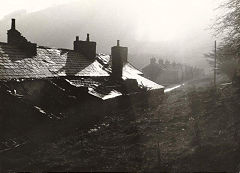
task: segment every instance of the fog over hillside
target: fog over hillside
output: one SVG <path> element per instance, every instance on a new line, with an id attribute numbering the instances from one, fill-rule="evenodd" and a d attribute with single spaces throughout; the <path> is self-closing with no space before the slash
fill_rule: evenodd
<path id="1" fill-rule="evenodd" d="M 12 17 L 16 18 L 17 29 L 29 40 L 40 45 L 55 47 L 68 48 L 72 49 L 75 36 L 79 35 L 81 39 L 86 40 L 86 33 L 90 33 L 90 39 L 97 42 L 97 53 L 110 53 L 110 48 L 116 44 L 116 40 L 121 40 L 121 45 L 129 47 L 130 61 L 138 67 L 140 68 L 149 63 L 149 58 L 153 57 L 174 60 L 180 62 L 198 66 L 204 68 L 208 68 L 208 64 L 202 55 L 213 48 L 213 40 L 207 30 L 209 20 L 204 18 L 201 20 L 206 20 L 205 23 L 202 21 L 197 22 L 187 29 L 184 34 L 177 27 L 173 29 L 177 34 L 179 30 L 179 36 L 171 40 L 161 40 L 161 36 L 158 41 L 145 38 L 144 34 L 139 36 L 139 20 L 145 14 L 144 8 L 136 8 L 137 7 L 136 1 L 132 1 L 129 4 L 128 1 L 92 0 L 91 2 L 88 0 L 83 0 L 61 5 L 54 6 L 34 12 L 27 12 L 23 9 L 7 15 L 0 20 L 0 41 L 6 41 L 6 33 L 10 26 L 10 20 Z M 161 23 L 161 19 L 155 21 Z M 156 20 L 152 18 L 148 20 Z M 182 25 L 186 25 L 186 23 L 182 23 Z"/>

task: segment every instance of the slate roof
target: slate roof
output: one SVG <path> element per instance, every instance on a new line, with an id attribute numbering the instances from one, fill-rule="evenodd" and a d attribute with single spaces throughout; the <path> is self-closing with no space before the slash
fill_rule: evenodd
<path id="1" fill-rule="evenodd" d="M 164 88 L 164 87 L 154 82 L 143 77 L 143 73 L 136 68 L 130 63 L 129 62 L 125 64 L 124 63 L 122 77 L 123 80 L 130 79 L 136 79 L 138 83 L 139 86 L 143 86 L 148 88 L 151 89 L 157 89 Z M 108 71 L 112 71 L 111 68 L 111 63 L 110 56 L 106 55 L 105 56 L 101 56 L 97 57 L 102 63 L 103 61 L 105 68 L 106 66 Z"/>
<path id="2" fill-rule="evenodd" d="M 81 87 L 83 86 L 88 87 L 88 93 L 103 100 L 105 100 L 119 96 L 123 95 L 123 93 L 118 85 L 121 85 L 120 83 L 118 84 L 117 81 L 112 81 L 107 78 L 99 80 L 98 78 L 81 78 L 83 79 L 71 80 L 65 80 L 68 82 L 72 85 L 76 87 Z M 139 87 L 144 87 L 150 90 L 160 89 L 164 90 L 164 87 L 143 77 L 143 73 L 137 69 L 132 65 L 130 63 L 126 63 L 123 68 L 123 72 L 122 77 L 123 80 L 132 79 L 136 79 Z M 106 71 L 110 72 L 111 70 L 111 60 L 109 55 L 100 55 L 96 57 L 97 61 L 101 63 Z"/>
<path id="3" fill-rule="evenodd" d="M 37 55 L 32 57 L 27 56 L 24 52 L 17 48 L 11 45 L 4 43 L 0 43 L 0 80 L 20 79 L 33 78 L 39 78 L 55 77 L 64 76 L 109 76 L 109 74 L 104 68 L 97 60 L 92 61 L 79 53 L 72 50 L 51 48 L 43 47 L 37 47 Z"/>
<path id="4" fill-rule="evenodd" d="M 105 81 L 96 79 L 99 77 L 108 78 L 111 73 L 111 60 L 109 55 L 105 55 L 101 54 L 96 56 L 94 60 L 89 59 L 76 51 L 65 49 L 50 48 L 46 47 L 38 46 L 37 49 L 37 55 L 32 57 L 27 56 L 24 52 L 17 48 L 6 43 L 0 43 L 0 80 L 4 81 L 14 79 L 40 79 L 44 78 L 67 77 L 74 76 L 80 78 L 74 79 L 65 78 L 67 82 L 76 87 L 82 87 L 80 86 L 88 87 L 90 94 L 100 98 L 104 100 L 107 99 L 122 95 L 122 92 L 114 88 L 109 87 L 112 85 L 116 86 L 118 83 L 111 83 L 111 80 Z M 163 89 L 164 87 L 153 82 L 143 77 L 143 73 L 137 69 L 129 63 L 125 63 L 123 69 L 122 80 L 131 79 L 136 79 L 139 86 L 147 88 L 151 90 L 154 89 Z"/>

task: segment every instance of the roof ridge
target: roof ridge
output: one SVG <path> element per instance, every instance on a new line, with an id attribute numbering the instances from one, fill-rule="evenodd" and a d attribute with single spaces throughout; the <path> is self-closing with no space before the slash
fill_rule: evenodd
<path id="1" fill-rule="evenodd" d="M 128 61 L 126 62 L 129 64 L 134 68 L 140 72 L 143 73 L 142 71 L 133 65 L 133 64 Z"/>
<path id="2" fill-rule="evenodd" d="M 64 48 L 52 47 L 39 45 L 38 44 L 37 48 L 50 49 L 55 49 L 65 51 L 74 51 L 74 50 L 66 48 Z"/>

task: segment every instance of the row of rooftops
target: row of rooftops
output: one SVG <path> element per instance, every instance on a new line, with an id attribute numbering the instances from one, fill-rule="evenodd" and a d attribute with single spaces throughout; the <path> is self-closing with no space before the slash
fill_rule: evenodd
<path id="1" fill-rule="evenodd" d="M 110 74 L 103 70 L 102 71 L 101 63 L 99 64 L 95 61 L 97 56 L 96 53 L 96 42 L 90 40 L 89 34 L 87 34 L 86 41 L 79 40 L 79 36 L 76 36 L 76 39 L 73 43 L 73 50 L 65 49 L 52 48 L 41 46 L 37 46 L 37 43 L 32 43 L 25 38 L 16 28 L 16 22 L 14 18 L 12 20 L 11 28 L 7 32 L 8 36 L 7 43 L 0 43 L 0 79 L 21 78 L 40 78 L 62 76 L 107 76 Z M 116 68 L 122 68 L 115 70 L 117 74 L 122 72 L 123 64 L 127 62 L 127 48 L 121 47 L 120 46 L 118 41 L 116 46 L 113 47 L 113 53 L 117 57 L 113 60 L 113 64 L 115 64 Z M 118 74 L 114 76 L 122 77 Z M 124 50 L 124 54 L 122 54 L 122 50 Z"/>
<path id="2" fill-rule="evenodd" d="M 90 41 L 89 35 L 88 33 L 86 41 L 79 40 L 78 35 L 73 43 L 73 50 L 65 49 L 51 48 L 37 45 L 36 43 L 32 43 L 25 38 L 16 28 L 15 19 L 12 19 L 12 23 L 11 28 L 8 32 L 8 42 L 4 43 L 0 42 L 0 81 L 5 81 L 14 80 L 14 81 L 43 79 L 50 78 L 63 78 L 67 80 L 75 80 L 69 83 L 79 88 L 75 79 L 90 78 L 94 80 L 97 78 L 108 78 L 114 81 L 123 81 L 132 79 L 136 80 L 138 86 L 150 89 L 162 89 L 163 87 L 143 77 L 143 73 L 128 62 L 128 47 L 121 47 L 119 41 L 117 41 L 117 45 L 112 47 L 111 51 L 111 55 L 96 54 L 96 42 Z M 89 87 L 93 89 L 91 91 L 94 95 L 94 87 Z"/>

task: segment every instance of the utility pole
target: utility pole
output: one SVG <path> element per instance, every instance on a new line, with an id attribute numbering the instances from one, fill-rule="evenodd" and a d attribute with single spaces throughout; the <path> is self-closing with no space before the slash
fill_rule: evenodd
<path id="1" fill-rule="evenodd" d="M 217 55 L 217 43 L 215 39 L 214 46 L 214 60 L 215 58 L 214 63 L 214 85 L 216 88 L 216 77 L 217 65 L 216 61 L 218 60 L 216 60 L 217 56 L 216 53 Z"/>

